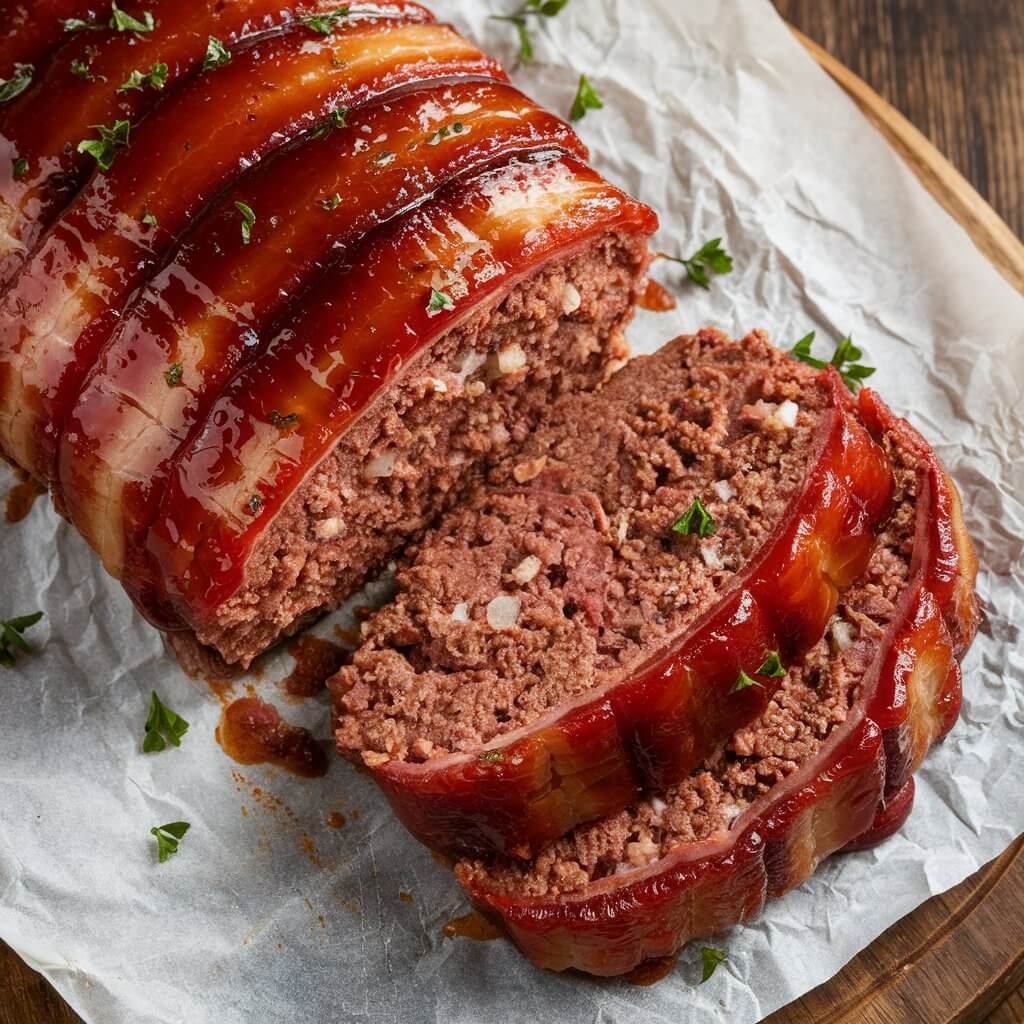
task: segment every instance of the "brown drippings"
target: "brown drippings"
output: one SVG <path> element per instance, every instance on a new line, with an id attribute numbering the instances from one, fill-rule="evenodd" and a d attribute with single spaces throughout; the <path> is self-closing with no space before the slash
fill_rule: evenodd
<path id="1" fill-rule="evenodd" d="M 431 850 L 430 853 L 431 858 L 437 863 L 449 869 L 453 869 L 455 860 L 435 850 Z"/>
<path id="2" fill-rule="evenodd" d="M 334 635 L 348 647 L 354 649 L 360 645 L 361 641 L 361 633 L 357 630 L 346 629 L 336 624 L 333 628 Z"/>
<path id="3" fill-rule="evenodd" d="M 450 921 L 443 926 L 443 935 L 448 938 L 460 937 L 467 938 L 477 941 L 486 941 L 501 938 L 502 932 L 475 910 L 470 912 Z"/>
<path id="4" fill-rule="evenodd" d="M 301 777 L 312 778 L 325 775 L 328 769 L 328 759 L 323 748 L 307 729 L 290 725 L 282 720 L 276 708 L 254 697 L 245 697 L 234 701 L 224 709 L 216 734 L 217 741 L 228 756 L 240 764 L 273 764 Z"/>
<path id="5" fill-rule="evenodd" d="M 228 664 L 217 651 L 199 643 L 193 633 L 182 631 L 165 633 L 165 640 L 185 674 L 192 680 L 205 683 L 222 705 L 226 707 L 234 696 L 234 683 L 246 673 L 240 667 Z"/>
<path id="6" fill-rule="evenodd" d="M 325 688 L 327 680 L 349 660 L 349 651 L 333 643 L 310 634 L 306 634 L 288 645 L 287 651 L 295 660 L 295 666 L 290 674 L 283 682 L 284 689 L 291 695 L 299 697 L 310 697 L 319 693 Z"/>
<path id="7" fill-rule="evenodd" d="M 346 826 L 346 818 L 341 812 L 335 811 L 330 813 L 326 819 L 326 824 L 333 829 L 340 829 Z"/>
<path id="8" fill-rule="evenodd" d="M 677 962 L 676 955 L 645 960 L 632 970 L 623 976 L 624 980 L 633 985 L 646 987 L 652 985 L 661 980 L 671 973 Z"/>
<path id="9" fill-rule="evenodd" d="M 37 497 L 46 493 L 46 488 L 18 467 L 13 467 L 18 482 L 8 493 L 6 499 L 5 517 L 7 522 L 12 524 L 20 522 L 28 516 Z"/>
<path id="10" fill-rule="evenodd" d="M 677 300 L 666 288 L 654 279 L 649 279 L 644 292 L 637 302 L 638 306 L 643 309 L 655 312 L 667 312 L 673 310 L 677 307 Z"/>
<path id="11" fill-rule="evenodd" d="M 404 891 L 399 891 L 399 899 L 403 902 L 407 903 L 411 903 L 413 899 L 411 893 Z"/>
<path id="12" fill-rule="evenodd" d="M 299 845 L 301 850 L 308 860 L 316 866 L 322 866 L 322 861 L 317 847 L 312 838 L 308 834 L 304 833 L 300 838 Z"/>

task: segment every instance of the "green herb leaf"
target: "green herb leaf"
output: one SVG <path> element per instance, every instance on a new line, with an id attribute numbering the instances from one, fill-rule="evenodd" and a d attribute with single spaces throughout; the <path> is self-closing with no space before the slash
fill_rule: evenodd
<path id="1" fill-rule="evenodd" d="M 161 702 L 155 691 L 152 691 L 149 711 L 144 728 L 143 752 L 157 752 L 165 749 L 165 740 L 175 746 L 180 746 L 180 739 L 188 731 L 189 723 Z"/>
<path id="2" fill-rule="evenodd" d="M 447 138 L 463 134 L 468 130 L 462 122 L 457 121 L 449 125 L 443 126 L 435 131 L 427 140 L 428 145 L 436 146 L 443 140 Z"/>
<path id="3" fill-rule="evenodd" d="M 72 61 L 70 67 L 71 73 L 88 81 L 107 81 L 107 77 L 103 75 L 96 75 L 92 73 L 92 61 L 97 53 L 94 49 L 88 48 L 88 61 L 76 60 Z"/>
<path id="4" fill-rule="evenodd" d="M 203 65 L 201 69 L 203 73 L 208 72 L 229 62 L 232 58 L 232 54 L 224 44 L 218 39 L 212 35 L 208 37 L 208 44 Z"/>
<path id="5" fill-rule="evenodd" d="M 173 363 L 164 373 L 165 382 L 170 389 L 181 385 L 183 373 L 183 367 L 181 363 Z"/>
<path id="6" fill-rule="evenodd" d="M 154 228 L 158 226 L 158 221 L 155 215 L 148 211 L 146 211 L 141 218 L 141 223 L 146 226 Z"/>
<path id="7" fill-rule="evenodd" d="M 764 689 L 764 685 L 748 675 L 741 669 L 733 686 L 729 692 L 734 693 L 739 692 L 748 688 L 754 686 Z"/>
<path id="8" fill-rule="evenodd" d="M 125 81 L 118 87 L 117 92 L 122 92 L 130 90 L 142 91 L 147 84 L 156 90 L 161 90 L 165 87 L 168 75 L 168 66 L 164 63 L 154 63 L 147 75 L 137 70 L 133 70 Z"/>
<path id="9" fill-rule="evenodd" d="M 25 631 L 40 621 L 43 617 L 42 611 L 6 620 L 0 620 L 0 665 L 7 667 L 13 667 L 15 663 L 15 651 L 30 652 L 31 648 L 24 637 Z"/>
<path id="10" fill-rule="evenodd" d="M 444 311 L 452 311 L 455 307 L 455 303 L 447 294 L 432 288 L 427 308 L 428 315 L 434 316 Z"/>
<path id="11" fill-rule="evenodd" d="M 190 827 L 190 823 L 179 821 L 151 828 L 150 833 L 157 839 L 158 857 L 159 863 L 164 863 L 169 857 L 178 852 L 179 843 Z"/>
<path id="12" fill-rule="evenodd" d="M 144 12 L 142 20 L 137 19 L 121 11 L 118 7 L 116 0 L 113 0 L 109 27 L 117 31 L 126 31 L 144 33 L 153 31 L 155 24 L 152 13 L 148 11 Z"/>
<path id="13" fill-rule="evenodd" d="M 252 208 L 243 202 L 237 201 L 233 204 L 242 216 L 241 233 L 244 245 L 250 245 L 252 229 L 256 222 L 256 216 Z"/>
<path id="14" fill-rule="evenodd" d="M 13 178 L 16 180 L 24 176 L 29 171 L 29 163 L 27 159 L 23 158 L 19 158 L 13 162 L 12 171 Z"/>
<path id="15" fill-rule="evenodd" d="M 700 247 L 691 257 L 685 259 L 661 252 L 658 256 L 684 266 L 691 281 L 706 290 L 710 289 L 710 281 L 707 271 L 710 270 L 718 274 L 727 274 L 733 270 L 733 259 L 721 246 L 721 238 L 713 238 Z"/>
<path id="16" fill-rule="evenodd" d="M 63 24 L 65 32 L 75 32 L 84 30 L 93 31 L 103 30 L 107 26 L 101 23 L 78 18 L 70 18 L 64 20 Z"/>
<path id="17" fill-rule="evenodd" d="M 272 425 L 282 430 L 286 430 L 295 425 L 299 422 L 299 415 L 296 413 L 291 413 L 284 416 L 275 410 L 273 410 L 270 418 Z"/>
<path id="18" fill-rule="evenodd" d="M 348 4 L 331 13 L 302 17 L 297 20 L 313 32 L 324 35 L 329 35 L 335 31 L 339 21 L 348 16 L 351 8 Z"/>
<path id="19" fill-rule="evenodd" d="M 830 361 L 826 362 L 811 356 L 811 347 L 817 333 L 813 331 L 799 340 L 790 351 L 795 358 L 817 369 L 823 369 L 829 365 L 834 367 L 849 390 L 856 395 L 863 380 L 871 376 L 876 372 L 876 368 L 864 365 L 856 362 L 863 357 L 862 351 L 852 341 L 852 336 L 848 335 L 839 342 Z"/>
<path id="20" fill-rule="evenodd" d="M 311 134 L 311 139 L 319 139 L 324 137 L 329 134 L 334 130 L 347 126 L 347 115 L 350 109 L 346 107 L 339 107 L 334 109 L 329 117 L 316 129 Z"/>
<path id="21" fill-rule="evenodd" d="M 332 211 L 340 205 L 342 201 L 340 194 L 337 193 L 325 199 L 319 200 L 319 205 L 322 206 L 325 210 Z"/>
<path id="22" fill-rule="evenodd" d="M 9 102 L 26 90 L 31 83 L 34 72 L 34 66 L 30 64 L 16 63 L 14 75 L 6 80 L 0 80 L 0 105 Z"/>
<path id="23" fill-rule="evenodd" d="M 723 951 L 710 947 L 701 947 L 702 963 L 702 973 L 701 984 L 707 982 L 712 976 L 719 965 L 727 960 L 727 954 Z"/>
<path id="24" fill-rule="evenodd" d="M 588 110 L 602 109 L 604 105 L 602 99 L 589 81 L 585 74 L 581 74 L 576 95 L 569 114 L 570 121 L 580 121 L 586 114 Z"/>
<path id="25" fill-rule="evenodd" d="M 700 538 L 704 538 L 714 535 L 717 531 L 717 525 L 703 504 L 700 498 L 696 497 L 688 508 L 673 524 L 671 528 L 673 532 L 688 535 L 695 535 Z"/>
<path id="26" fill-rule="evenodd" d="M 100 135 L 99 140 L 83 140 L 77 147 L 79 153 L 86 153 L 94 157 L 102 171 L 110 171 L 120 149 L 128 147 L 131 125 L 128 120 L 117 120 L 111 128 L 101 125 L 93 125 Z"/>
<path id="27" fill-rule="evenodd" d="M 771 678 L 784 678 L 787 674 L 785 669 L 781 662 L 780 656 L 778 650 L 771 650 L 766 652 L 762 663 L 756 671 L 756 675 Z"/>
<path id="28" fill-rule="evenodd" d="M 504 753 L 501 751 L 494 750 L 496 751 L 487 751 L 481 752 L 478 756 L 478 760 L 485 763 L 493 763 L 491 764 L 502 763 L 504 760 Z"/>

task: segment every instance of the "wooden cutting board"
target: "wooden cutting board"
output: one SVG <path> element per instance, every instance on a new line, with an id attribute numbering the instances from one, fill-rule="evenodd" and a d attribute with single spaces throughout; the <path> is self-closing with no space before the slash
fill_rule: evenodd
<path id="1" fill-rule="evenodd" d="M 768 1018 L 766 1024 L 979 1024 L 996 1010 L 991 1024 L 1018 1024 L 1024 1017 L 1024 954 L 1024 840 L 1022 836 L 1001 856 L 956 888 L 931 900 L 894 925 L 829 982 Z M 1008 281 L 1024 294 L 1024 246 L 985 201 L 919 131 L 855 75 L 799 32 L 795 33 L 821 66 L 840 84 L 910 166 L 928 190 L 965 229 L 973 241 Z M 79 1020 L 45 981 L 0 942 L 0 1024 L 78 1024 Z"/>

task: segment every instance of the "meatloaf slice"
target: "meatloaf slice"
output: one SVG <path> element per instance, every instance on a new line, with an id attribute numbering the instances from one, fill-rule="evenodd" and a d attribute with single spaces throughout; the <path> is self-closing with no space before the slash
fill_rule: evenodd
<path id="1" fill-rule="evenodd" d="M 339 751 L 371 768 L 408 826 L 425 841 L 445 849 L 501 849 L 524 856 L 537 841 L 632 800 L 639 786 L 681 779 L 726 735 L 761 711 L 785 662 L 817 641 L 835 606 L 837 588 L 860 572 L 886 509 L 891 481 L 887 461 L 851 414 L 835 380 L 784 356 L 757 333 L 737 343 L 710 329 L 676 341 L 652 357 L 634 360 L 597 395 L 568 395 L 549 410 L 542 428 L 492 471 L 489 483 L 415 547 L 398 574 L 398 597 L 365 624 L 362 646 L 334 680 Z"/>
<path id="2" fill-rule="evenodd" d="M 862 577 L 844 593 L 826 637 L 790 668 L 782 685 L 756 721 L 740 729 L 684 781 L 660 793 L 648 793 L 621 812 L 585 826 L 546 846 L 532 862 L 466 860 L 455 866 L 458 877 L 481 909 L 505 923 L 516 942 L 540 966 L 556 969 L 574 967 L 598 974 L 621 974 L 645 958 L 671 954 L 685 942 L 740 922 L 759 910 L 767 896 L 777 896 L 805 879 L 822 858 L 847 844 L 859 846 L 892 833 L 909 814 L 913 792 L 912 774 L 931 745 L 953 726 L 960 708 L 959 658 L 972 637 L 976 621 L 973 591 L 975 564 L 954 488 L 919 437 L 889 415 L 873 395 L 864 393 L 865 418 L 886 430 L 885 444 L 896 464 L 896 506 Z"/>

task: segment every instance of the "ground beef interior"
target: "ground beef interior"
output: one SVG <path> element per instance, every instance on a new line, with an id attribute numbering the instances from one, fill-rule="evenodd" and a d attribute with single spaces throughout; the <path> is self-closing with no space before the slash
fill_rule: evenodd
<path id="1" fill-rule="evenodd" d="M 226 661 L 246 665 L 270 644 L 337 605 L 482 476 L 482 468 L 506 451 L 521 446 L 550 407 L 563 393 L 593 390 L 628 356 L 623 331 L 632 314 L 648 260 L 645 238 L 608 234 L 572 260 L 546 268 L 439 341 L 413 363 L 341 441 L 282 512 L 247 565 L 245 587 L 196 630 L 199 641 L 218 650 Z"/>
<path id="2" fill-rule="evenodd" d="M 739 814 L 812 757 L 835 728 L 845 720 L 873 654 L 872 640 L 881 635 L 892 621 L 898 600 L 908 580 L 914 535 L 917 474 L 913 453 L 887 445 L 896 467 L 897 488 L 895 511 L 880 537 L 866 573 L 845 593 L 826 637 L 797 664 L 790 666 L 785 680 L 758 721 L 734 734 L 721 751 L 701 765 L 686 781 L 661 794 L 652 794 L 616 815 L 584 825 L 545 847 L 529 864 L 505 859 L 492 863 L 465 860 L 456 867 L 461 879 L 500 893 L 534 896 L 580 893 L 599 879 L 644 867 L 682 846 L 724 833 Z"/>
<path id="3" fill-rule="evenodd" d="M 471 751 L 572 697 L 603 684 L 655 652 L 711 606 L 765 540 L 804 481 L 827 393 L 814 371 L 777 351 L 758 332 L 737 343 L 710 329 L 672 343 L 653 356 L 635 359 L 596 395 L 568 395 L 547 411 L 544 425 L 492 470 L 487 483 L 411 550 L 397 575 L 398 597 L 365 624 L 362 644 L 352 663 L 334 679 L 339 750 L 372 765 L 389 758 L 421 761 L 453 751 Z M 715 534 L 703 538 L 672 529 L 697 498 L 717 525 Z"/>

